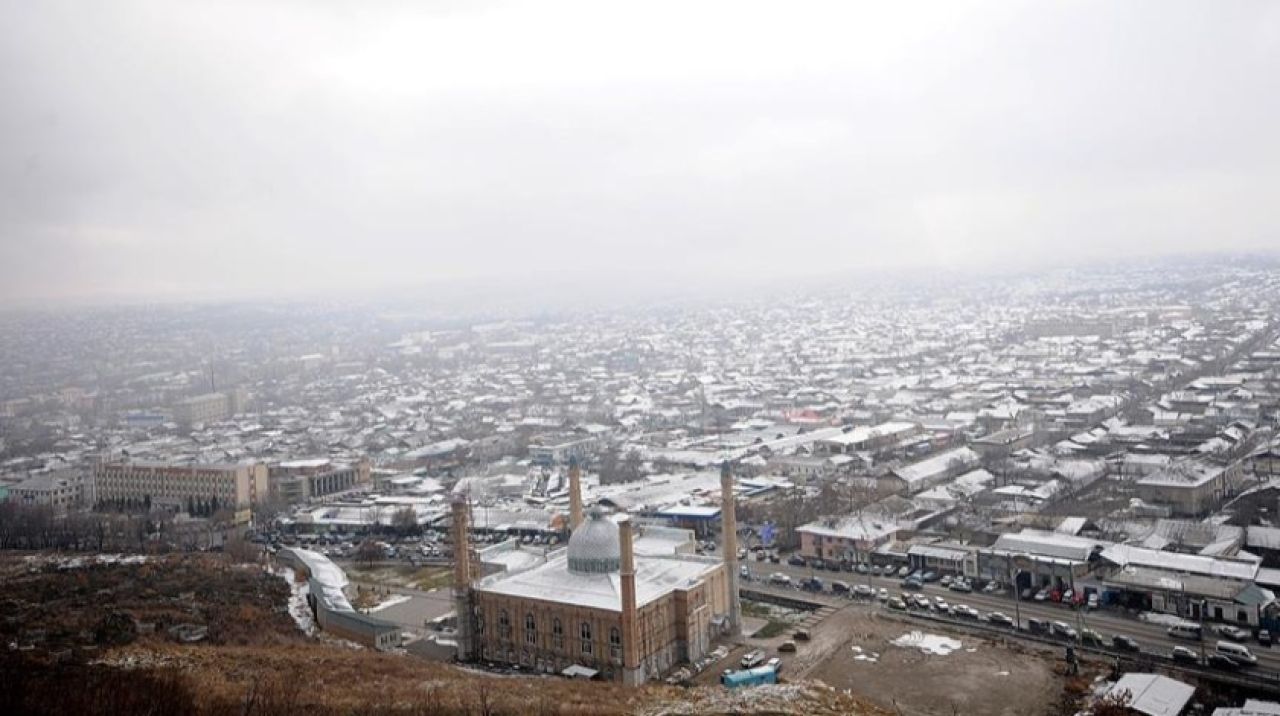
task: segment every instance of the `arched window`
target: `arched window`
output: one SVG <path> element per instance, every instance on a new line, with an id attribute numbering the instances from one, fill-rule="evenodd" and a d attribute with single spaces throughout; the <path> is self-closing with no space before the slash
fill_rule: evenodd
<path id="1" fill-rule="evenodd" d="M 525 640 L 526 644 L 536 644 L 536 624 L 535 619 L 532 613 L 527 613 L 525 621 Z"/>
<path id="2" fill-rule="evenodd" d="M 511 626 L 509 614 L 507 610 L 504 609 L 500 611 L 499 618 L 499 637 L 503 639 L 510 639 L 511 635 Z"/>
<path id="3" fill-rule="evenodd" d="M 564 650 L 564 634 L 562 622 L 559 618 L 553 618 L 553 648 L 559 650 Z"/>
<path id="4" fill-rule="evenodd" d="M 592 635 L 592 631 L 590 623 L 586 622 L 582 622 L 580 626 L 580 651 L 584 654 L 593 654 Z"/>
<path id="5" fill-rule="evenodd" d="M 612 627 L 609 632 L 610 654 L 611 658 L 615 660 L 621 659 L 622 655 L 622 649 L 620 631 L 617 627 Z"/>

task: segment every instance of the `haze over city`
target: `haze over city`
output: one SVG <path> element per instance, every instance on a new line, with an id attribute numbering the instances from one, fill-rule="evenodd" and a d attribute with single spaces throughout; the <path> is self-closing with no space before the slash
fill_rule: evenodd
<path id="1" fill-rule="evenodd" d="M 20 716 L 1280 716 L 1280 84 L 1280 1 L 690 2 L 0 0 L 0 715 Z"/>
<path id="2" fill-rule="evenodd" d="M 266 297 L 436 287 L 458 281 L 547 283 L 596 279 L 597 293 L 619 284 L 662 289 L 697 283 L 792 279 L 849 270 L 1022 269 L 1214 251 L 1274 251 L 1280 240 L 1274 203 L 1280 181 L 1280 95 L 1273 86 L 1280 53 L 1280 6 L 1270 2 L 894 3 L 511 3 L 180 3 L 7 2 L 0 5 L 0 93 L 8 107 L 0 123 L 0 295 L 7 303 Z"/>

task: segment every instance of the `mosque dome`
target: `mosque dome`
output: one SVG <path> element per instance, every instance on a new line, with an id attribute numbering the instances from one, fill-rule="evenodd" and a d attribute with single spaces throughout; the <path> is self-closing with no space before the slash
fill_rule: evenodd
<path id="1" fill-rule="evenodd" d="M 567 559 L 569 572 L 580 574 L 604 574 L 620 572 L 621 554 L 618 526 L 596 508 L 572 535 L 568 544 Z"/>

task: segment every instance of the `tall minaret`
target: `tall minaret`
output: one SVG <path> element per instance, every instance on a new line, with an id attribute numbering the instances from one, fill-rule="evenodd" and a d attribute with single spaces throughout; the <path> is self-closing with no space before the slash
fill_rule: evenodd
<path id="1" fill-rule="evenodd" d="M 630 516 L 624 516 L 618 521 L 620 556 L 621 608 L 621 623 L 623 659 L 622 677 L 624 686 L 637 686 L 645 682 L 645 675 L 640 663 L 640 639 L 638 625 L 633 538 L 633 528 Z"/>
<path id="2" fill-rule="evenodd" d="M 722 550 L 729 588 L 729 635 L 738 636 L 741 632 L 741 607 L 739 593 L 739 576 L 735 497 L 733 489 L 733 479 L 727 459 L 722 464 L 721 470 L 722 524 Z"/>
<path id="3" fill-rule="evenodd" d="M 474 655 L 471 598 L 472 567 L 469 537 L 469 507 L 465 495 L 458 494 L 453 497 L 451 506 L 452 516 L 452 534 L 454 553 L 454 573 L 453 594 L 457 625 L 456 640 L 457 644 L 456 655 L 459 661 L 469 661 Z"/>
<path id="4" fill-rule="evenodd" d="M 576 531 L 583 522 L 583 507 L 580 469 L 577 455 L 570 457 L 569 468 L 570 513 L 570 529 Z"/>

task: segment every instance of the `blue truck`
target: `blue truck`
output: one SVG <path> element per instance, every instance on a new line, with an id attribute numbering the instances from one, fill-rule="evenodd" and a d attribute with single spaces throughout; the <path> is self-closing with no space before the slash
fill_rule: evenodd
<path id="1" fill-rule="evenodd" d="M 778 671 L 774 665 L 766 665 L 754 668 L 735 671 L 726 671 L 721 677 L 721 683 L 728 688 L 734 688 L 767 684 L 776 684 Z"/>

